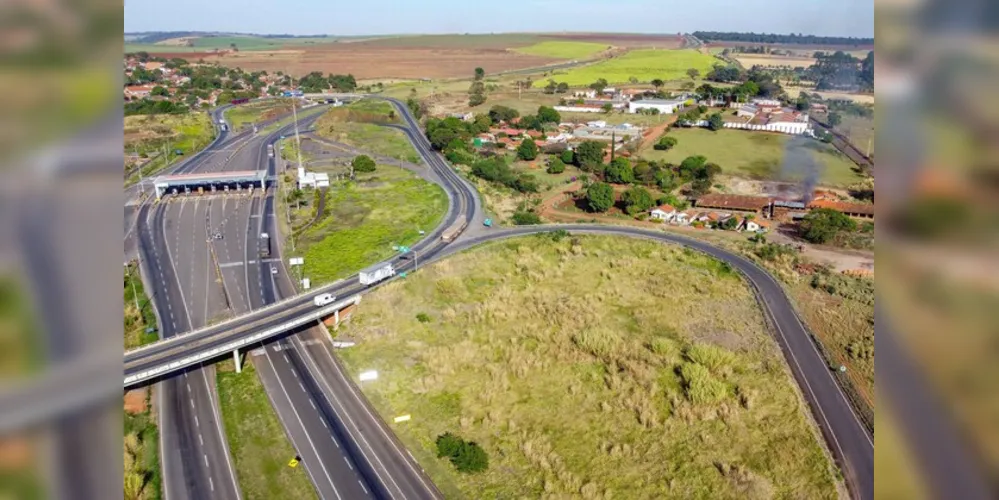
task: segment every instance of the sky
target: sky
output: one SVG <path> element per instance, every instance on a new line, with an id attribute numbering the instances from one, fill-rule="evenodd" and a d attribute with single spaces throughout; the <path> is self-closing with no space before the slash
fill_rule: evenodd
<path id="1" fill-rule="evenodd" d="M 479 33 L 585 31 L 647 33 L 671 33 L 699 31 L 726 31 L 812 34 L 816 35 L 874 37 L 873 0 L 698 0 L 685 2 L 662 0 L 520 0 L 512 2 L 489 2 L 462 0 L 381 0 L 366 2 L 335 0 L 127 0 L 124 7 L 124 32 L 157 31 L 215 31 L 270 34 L 297 34 L 360 35 L 422 33 Z"/>

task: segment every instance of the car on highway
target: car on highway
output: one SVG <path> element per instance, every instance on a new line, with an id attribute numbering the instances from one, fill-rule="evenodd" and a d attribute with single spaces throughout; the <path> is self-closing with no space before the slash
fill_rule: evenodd
<path id="1" fill-rule="evenodd" d="M 270 272 L 272 275 L 276 275 L 278 272 L 278 270 L 276 266 L 270 268 Z"/>
<path id="2" fill-rule="evenodd" d="M 223 236 L 221 232 L 216 231 L 213 235 L 213 239 L 218 240 L 224 239 L 223 238 Z"/>
<path id="3" fill-rule="evenodd" d="M 329 293 L 323 293 L 315 297 L 313 301 L 316 307 L 321 307 L 330 304 L 336 300 L 336 296 Z"/>

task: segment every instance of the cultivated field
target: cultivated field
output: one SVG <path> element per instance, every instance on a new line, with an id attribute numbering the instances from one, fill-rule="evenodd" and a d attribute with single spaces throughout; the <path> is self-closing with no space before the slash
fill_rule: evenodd
<path id="1" fill-rule="evenodd" d="M 287 462 L 296 455 L 255 371 L 253 363 L 267 361 L 264 357 L 255 357 L 247 353 L 242 373 L 236 375 L 231 359 L 217 365 L 217 385 L 220 409 L 235 470 L 242 494 L 246 499 L 301 498 L 316 498 L 315 492 L 303 467 L 293 468 L 287 466 Z"/>
<path id="2" fill-rule="evenodd" d="M 180 52 L 210 52 L 216 50 L 231 50 L 231 44 L 236 44 L 237 49 L 241 51 L 272 50 L 289 47 L 305 46 L 334 43 L 338 38 L 269 38 L 249 36 L 221 36 L 217 37 L 196 37 L 171 39 L 151 44 L 125 43 L 124 48 L 125 53 L 144 51 L 149 53 Z"/>
<path id="3" fill-rule="evenodd" d="M 815 63 L 815 59 L 811 57 L 794 57 L 772 56 L 761 54 L 735 54 L 731 56 L 740 63 L 744 68 L 749 69 L 756 65 L 767 66 L 785 66 L 802 68 L 806 68 L 811 66 Z"/>
<path id="4" fill-rule="evenodd" d="M 561 61 L 560 59 L 522 54 L 502 48 L 480 48 L 462 45 L 428 46 L 417 44 L 405 45 L 394 39 L 290 48 L 270 51 L 243 51 L 218 55 L 203 54 L 205 61 L 214 62 L 231 67 L 239 67 L 248 71 L 265 70 L 269 72 L 281 71 L 298 76 L 314 71 L 337 74 L 350 73 L 359 79 L 422 78 L 472 77 L 475 67 L 481 67 L 491 73 L 541 66 Z"/>
<path id="5" fill-rule="evenodd" d="M 561 41 L 545 41 L 529 46 L 515 49 L 515 51 L 520 53 L 544 57 L 564 59 L 586 59 L 610 48 L 608 45 L 589 42 Z"/>
<path id="6" fill-rule="evenodd" d="M 696 68 L 703 74 L 711 70 L 714 64 L 719 61 L 712 56 L 692 50 L 656 50 L 649 49 L 631 51 L 622 56 L 590 65 L 562 71 L 556 71 L 551 78 L 559 82 L 565 82 L 573 86 L 586 86 L 602 77 L 612 84 L 619 83 L 627 83 L 633 77 L 642 82 L 648 82 L 656 78 L 670 80 L 687 78 L 686 71 L 691 68 Z M 544 86 L 546 81 L 537 80 L 535 86 Z"/>
<path id="7" fill-rule="evenodd" d="M 650 34 L 606 33 L 571 33 L 567 34 L 553 34 L 545 35 L 545 39 L 582 41 L 627 48 L 647 48 L 668 49 L 679 48 L 682 43 L 682 37 L 674 35 Z"/>
<path id="8" fill-rule="evenodd" d="M 374 173 L 357 174 L 357 182 L 330 188 L 326 205 L 329 213 L 299 236 L 296 241 L 296 248 L 305 258 L 304 273 L 316 285 L 341 279 L 394 254 L 391 244 L 408 245 L 420 240 L 419 230 L 430 231 L 439 224 L 447 210 L 447 197 L 440 187 L 418 178 L 413 174 L 396 166 L 379 165 Z"/>
<path id="9" fill-rule="evenodd" d="M 745 283 L 729 267 L 694 252 L 650 242 L 607 237 L 567 237 L 557 241 L 547 235 L 500 242 L 450 258 L 370 294 L 343 334 L 360 341 L 341 355 L 351 372 L 378 369 L 379 379 L 361 386 L 385 419 L 409 413 L 413 420 L 394 426 L 396 432 L 447 497 L 462 498 L 836 498 L 835 480 L 778 348 L 766 330 L 757 305 Z M 488 471 L 464 475 L 436 455 L 435 438 L 448 431 L 480 444 L 489 455 Z"/>
<path id="10" fill-rule="evenodd" d="M 639 155 L 648 159 L 664 160 L 677 164 L 688 156 L 701 155 L 722 167 L 724 174 L 765 180 L 782 180 L 791 181 L 800 180 L 801 165 L 789 165 L 786 170 L 782 166 L 791 136 L 785 134 L 738 130 L 721 130 L 714 132 L 699 128 L 674 128 L 668 133 L 679 141 L 671 151 L 644 150 Z M 856 165 L 830 145 L 809 139 L 801 142 L 821 168 L 820 185 L 845 187 L 861 180 L 862 176 L 855 172 Z"/>

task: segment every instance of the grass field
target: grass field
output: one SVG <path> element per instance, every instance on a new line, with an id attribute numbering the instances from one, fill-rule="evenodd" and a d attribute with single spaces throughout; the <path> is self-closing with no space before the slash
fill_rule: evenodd
<path id="1" fill-rule="evenodd" d="M 152 175 L 184 157 L 176 155 L 174 151 L 179 149 L 186 155 L 193 154 L 207 146 L 214 137 L 214 128 L 207 112 L 193 112 L 188 114 L 174 115 L 141 115 L 124 117 L 124 154 L 146 155 L 151 159 L 141 168 L 144 176 Z M 140 177 L 135 173 L 126 181 L 135 182 Z M 163 152 L 166 148 L 168 155 L 164 159 Z M 125 169 L 129 169 L 130 165 L 126 162 Z"/>
<path id="2" fill-rule="evenodd" d="M 352 373 L 376 368 L 380 379 L 361 387 L 384 418 L 411 413 L 412 420 L 393 428 L 448 498 L 771 498 L 837 498 L 829 462 L 811 427 L 778 348 L 766 331 L 761 314 L 747 286 L 729 267 L 697 253 L 650 242 L 608 237 L 568 237 L 554 243 L 549 235 L 499 242 L 448 259 L 370 294 L 343 334 L 358 340 L 358 345 L 340 354 Z M 489 470 L 475 475 L 461 474 L 435 454 L 434 438 L 447 431 L 480 444 L 489 454 Z"/>
<path id="3" fill-rule="evenodd" d="M 357 182 L 330 187 L 327 203 L 330 213 L 317 224 L 311 227 L 298 237 L 296 244 L 298 252 L 305 257 L 303 272 L 317 285 L 345 277 L 393 255 L 392 244 L 409 245 L 421 239 L 420 229 L 428 232 L 439 224 L 447 210 L 447 197 L 440 187 L 418 178 L 414 174 L 393 166 L 379 165 L 374 173 L 357 174 Z"/>
<path id="4" fill-rule="evenodd" d="M 0 279 L 0 378 L 6 377 L 12 379 L 32 373 L 44 366 L 45 340 L 39 330 L 30 294 L 30 289 L 23 285 L 19 278 L 12 274 L 1 274 Z"/>
<path id="5" fill-rule="evenodd" d="M 558 82 L 565 82 L 572 86 L 585 86 L 602 77 L 612 84 L 629 82 L 631 77 L 635 77 L 641 82 L 648 82 L 654 79 L 672 80 L 687 78 L 686 71 L 691 68 L 697 68 L 702 75 L 708 72 L 718 60 L 712 56 L 693 50 L 635 50 L 616 58 L 590 65 L 556 72 L 551 78 Z M 544 86 L 547 80 L 537 80 L 535 86 Z"/>
<path id="6" fill-rule="evenodd" d="M 124 271 L 124 349 L 131 349 L 158 340 L 157 332 L 145 333 L 146 328 L 157 326 L 156 317 L 151 302 L 145 292 L 137 266 L 135 262 L 129 262 Z"/>
<path id="7" fill-rule="evenodd" d="M 668 133 L 677 139 L 677 145 L 670 151 L 645 150 L 639 155 L 648 159 L 664 160 L 678 164 L 687 156 L 704 155 L 708 160 L 721 166 L 724 174 L 767 180 L 782 180 L 782 164 L 790 136 L 784 134 L 738 130 L 721 130 L 714 132 L 699 128 L 674 128 Z M 850 160 L 830 145 L 809 139 L 801 143 L 807 148 L 822 170 L 819 184 L 831 186 L 847 186 L 863 179 L 854 170 L 855 166 Z M 794 180 L 794 175 L 787 175 L 787 180 Z"/>
<path id="8" fill-rule="evenodd" d="M 608 45 L 597 43 L 568 41 L 545 41 L 530 46 L 514 49 L 518 52 L 530 55 L 572 60 L 588 58 L 608 48 Z"/>
<path id="9" fill-rule="evenodd" d="M 252 365 L 253 356 L 247 356 L 242 373 L 238 374 L 234 372 L 232 361 L 228 360 L 217 365 L 217 386 L 226 434 L 241 491 L 245 499 L 302 498 L 316 498 L 315 491 L 303 467 L 289 468 L 286 463 L 296 455 Z"/>
<path id="10" fill-rule="evenodd" d="M 908 448 L 903 438 L 899 433 L 897 416 L 884 407 L 876 413 L 875 422 L 877 433 L 875 437 L 874 460 L 878 479 L 875 483 L 875 499 L 894 499 L 925 500 L 930 498 L 928 490 L 914 461 L 916 457 Z"/>
<path id="11" fill-rule="evenodd" d="M 154 500 L 162 498 L 161 483 L 161 470 L 159 460 L 159 438 L 158 429 L 154 422 L 154 416 L 147 409 L 144 413 L 132 414 L 126 411 L 123 415 L 124 436 L 123 440 L 124 472 L 124 498 L 138 500 Z"/>
<path id="12" fill-rule="evenodd" d="M 317 135 L 332 140 L 340 142 L 381 155 L 387 156 L 415 163 L 420 163 L 421 159 L 403 132 L 399 130 L 370 123 L 360 123 L 347 121 L 348 117 L 339 109 L 333 109 L 315 123 L 314 129 Z"/>
<path id="13" fill-rule="evenodd" d="M 225 114 L 226 120 L 234 130 L 239 130 L 245 127 L 285 114 L 289 114 L 292 112 L 290 100 L 286 99 L 267 99 L 269 100 L 253 102 L 232 107 Z"/>

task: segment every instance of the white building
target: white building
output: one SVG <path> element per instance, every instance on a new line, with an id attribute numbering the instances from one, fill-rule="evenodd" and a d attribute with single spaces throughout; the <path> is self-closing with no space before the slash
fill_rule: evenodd
<path id="1" fill-rule="evenodd" d="M 650 210 L 650 219 L 668 222 L 672 220 L 676 216 L 677 212 L 671 205 L 665 204 Z"/>
<path id="2" fill-rule="evenodd" d="M 563 112 L 593 113 L 601 113 L 605 112 L 601 107 L 597 106 L 573 105 L 568 105 L 564 106 L 558 105 L 553 107 L 556 111 Z"/>
<path id="3" fill-rule="evenodd" d="M 681 98 L 668 100 L 664 99 L 645 99 L 637 101 L 632 101 L 628 103 L 628 109 L 629 113 L 636 113 L 644 109 L 656 109 L 663 114 L 670 114 L 675 113 L 677 109 L 682 107 L 688 98 L 685 97 Z"/>
<path id="4" fill-rule="evenodd" d="M 328 173 L 322 173 L 308 172 L 302 167 L 298 167 L 298 187 L 301 189 L 306 187 L 315 188 L 325 188 L 330 186 Z"/>

